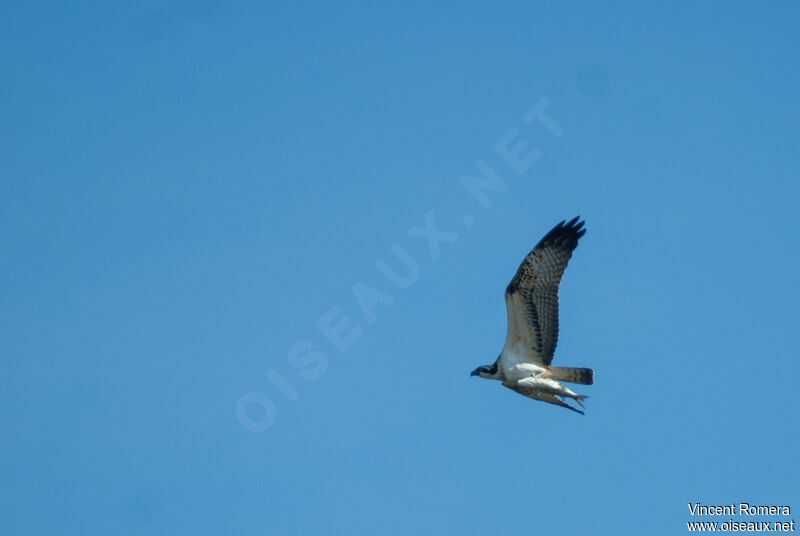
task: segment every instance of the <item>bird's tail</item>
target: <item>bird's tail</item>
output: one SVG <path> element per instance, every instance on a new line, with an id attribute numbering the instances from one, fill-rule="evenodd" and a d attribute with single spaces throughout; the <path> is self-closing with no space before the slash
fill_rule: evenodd
<path id="1" fill-rule="evenodd" d="M 574 383 L 588 385 L 592 385 L 594 381 L 594 373 L 592 369 L 586 368 L 560 367 L 558 366 L 550 366 L 549 368 L 552 378 L 557 380 Z"/>

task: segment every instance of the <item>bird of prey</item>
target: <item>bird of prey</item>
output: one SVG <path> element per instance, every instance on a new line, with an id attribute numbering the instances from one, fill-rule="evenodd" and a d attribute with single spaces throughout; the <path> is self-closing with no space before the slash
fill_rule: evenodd
<path id="1" fill-rule="evenodd" d="M 593 384 L 594 374 L 592 369 L 553 366 L 552 362 L 558 338 L 558 288 L 568 262 L 581 237 L 585 233 L 584 222 L 576 217 L 568 222 L 562 221 L 550 230 L 524 259 L 505 292 L 507 312 L 507 336 L 501 353 L 492 365 L 478 367 L 470 374 L 484 378 L 500 380 L 503 385 L 531 398 L 558 405 L 583 414 L 580 410 L 566 403 L 563 399 L 572 398 L 583 408 L 582 400 L 588 397 L 575 393 L 560 382 L 568 382 L 589 385 Z"/>

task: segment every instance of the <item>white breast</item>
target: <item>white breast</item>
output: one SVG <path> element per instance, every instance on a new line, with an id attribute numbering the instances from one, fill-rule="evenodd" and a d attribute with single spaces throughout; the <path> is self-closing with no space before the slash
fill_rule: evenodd
<path id="1" fill-rule="evenodd" d="M 501 355 L 500 363 L 503 370 L 504 377 L 506 381 L 516 381 L 533 376 L 537 376 L 546 370 L 543 366 L 533 363 L 525 356 L 512 350 L 510 351 L 504 351 Z"/>

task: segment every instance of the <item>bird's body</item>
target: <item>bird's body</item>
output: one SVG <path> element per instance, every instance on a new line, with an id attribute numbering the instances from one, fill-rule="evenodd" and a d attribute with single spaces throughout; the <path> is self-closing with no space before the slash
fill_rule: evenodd
<path id="1" fill-rule="evenodd" d="M 506 339 L 502 352 L 491 366 L 477 367 L 472 373 L 481 377 L 500 380 L 505 386 L 531 398 L 559 405 L 580 413 L 584 413 L 566 403 L 562 398 L 572 398 L 580 404 L 587 397 L 575 393 L 561 383 L 562 381 L 591 385 L 593 381 L 593 370 L 585 368 L 557 367 L 551 364 L 558 337 L 558 287 L 567 264 L 580 238 L 585 232 L 582 222 L 577 217 L 567 223 L 563 221 L 550 230 L 525 258 L 507 288 L 505 295 L 508 319 L 508 327 Z"/>

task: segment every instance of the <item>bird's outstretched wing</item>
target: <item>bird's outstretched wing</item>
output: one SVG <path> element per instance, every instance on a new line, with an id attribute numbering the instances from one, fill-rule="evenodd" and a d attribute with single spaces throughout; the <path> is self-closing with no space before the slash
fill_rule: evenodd
<path id="1" fill-rule="evenodd" d="M 563 400 L 554 394 L 548 392 L 537 390 L 522 383 L 512 385 L 508 385 L 508 387 L 517 392 L 532 399 L 539 400 L 560 406 L 578 413 L 585 415 L 584 411 L 576 408 L 568 404 Z"/>
<path id="2" fill-rule="evenodd" d="M 562 221 L 547 233 L 525 258 L 507 288 L 505 295 L 508 318 L 508 328 L 505 347 L 512 347 L 527 354 L 531 360 L 549 366 L 552 361 L 558 338 L 558 288 L 565 269 L 573 251 L 577 246 L 579 238 L 585 233 L 584 222 L 575 217 L 568 222 Z"/>

